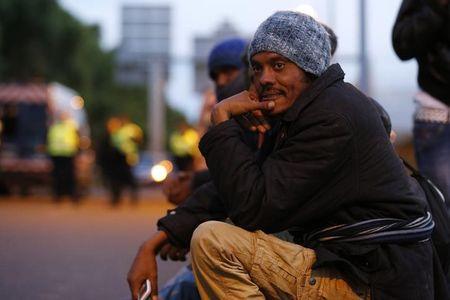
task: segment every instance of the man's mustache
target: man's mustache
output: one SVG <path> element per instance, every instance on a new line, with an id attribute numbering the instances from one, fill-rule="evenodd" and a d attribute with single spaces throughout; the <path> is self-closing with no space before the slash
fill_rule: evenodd
<path id="1" fill-rule="evenodd" d="M 265 93 L 272 92 L 279 93 L 283 95 L 285 94 L 283 90 L 276 88 L 273 87 L 273 84 L 267 84 L 265 85 L 261 85 L 259 91 L 258 90 L 258 95 L 264 95 Z"/>

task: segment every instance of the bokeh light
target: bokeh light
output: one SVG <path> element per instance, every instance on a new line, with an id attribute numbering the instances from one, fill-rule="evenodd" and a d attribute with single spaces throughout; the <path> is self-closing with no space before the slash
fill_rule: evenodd
<path id="1" fill-rule="evenodd" d="M 155 182 L 161 182 L 167 178 L 168 173 L 166 169 L 163 165 L 159 164 L 156 165 L 152 167 L 150 172 L 151 176 Z"/>
<path id="2" fill-rule="evenodd" d="M 81 110 L 84 106 L 84 99 L 82 97 L 78 96 L 74 96 L 71 100 L 71 104 L 70 102 L 71 107 L 75 110 Z"/>

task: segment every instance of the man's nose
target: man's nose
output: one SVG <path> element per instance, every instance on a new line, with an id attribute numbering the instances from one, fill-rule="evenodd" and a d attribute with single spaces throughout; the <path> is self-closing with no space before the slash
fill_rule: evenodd
<path id="1" fill-rule="evenodd" d="M 227 85 L 229 80 L 228 81 L 228 76 L 226 74 L 220 73 L 219 73 L 216 78 L 215 82 L 217 86 L 223 86 Z"/>
<path id="2" fill-rule="evenodd" d="M 261 85 L 271 85 L 275 83 L 275 77 L 273 72 L 268 68 L 264 70 L 263 70 L 261 75 L 259 79 Z"/>

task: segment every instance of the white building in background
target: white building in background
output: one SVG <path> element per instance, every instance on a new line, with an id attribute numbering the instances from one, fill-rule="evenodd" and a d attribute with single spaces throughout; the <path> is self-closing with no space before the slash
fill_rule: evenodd
<path id="1" fill-rule="evenodd" d="M 195 70 L 194 74 L 195 78 L 194 83 L 194 88 L 196 92 L 202 93 L 208 88 L 212 86 L 212 84 L 209 78 L 207 70 L 207 63 L 209 54 L 215 44 L 220 41 L 227 38 L 238 37 L 243 37 L 243 35 L 237 31 L 233 25 L 229 22 L 225 21 L 213 32 L 207 36 L 198 36 L 194 38 L 194 66 Z"/>
<path id="2" fill-rule="evenodd" d="M 149 66 L 149 62 L 157 60 L 162 62 L 166 78 L 167 78 L 170 60 L 170 48 L 171 40 L 170 36 L 171 28 L 171 6 L 128 5 L 122 7 L 122 22 L 121 27 L 122 35 L 121 42 L 116 54 L 116 80 L 120 83 L 127 85 L 143 85 L 147 84 Z"/>

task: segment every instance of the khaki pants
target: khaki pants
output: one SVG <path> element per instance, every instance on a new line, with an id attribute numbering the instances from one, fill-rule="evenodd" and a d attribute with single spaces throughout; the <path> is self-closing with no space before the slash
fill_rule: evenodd
<path id="1" fill-rule="evenodd" d="M 250 232 L 223 222 L 210 221 L 202 224 L 195 230 L 191 242 L 191 249 L 193 269 L 200 294 L 202 299 L 331 299 L 369 299 L 369 288 L 361 284 L 345 280 L 337 270 L 329 268 L 320 268 L 312 271 L 311 267 L 316 259 L 315 252 L 302 246 L 284 241 L 260 231 Z"/>

